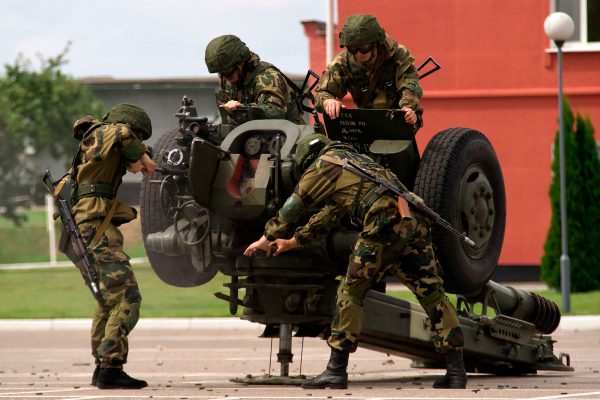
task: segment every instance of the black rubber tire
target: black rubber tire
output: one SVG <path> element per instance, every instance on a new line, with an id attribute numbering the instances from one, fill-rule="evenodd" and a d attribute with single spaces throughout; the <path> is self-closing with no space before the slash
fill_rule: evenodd
<path id="1" fill-rule="evenodd" d="M 160 204 L 160 184 L 151 183 L 152 180 L 159 180 L 163 178 L 162 174 L 155 173 L 143 178 L 140 193 L 140 210 L 142 230 L 147 256 L 154 271 L 162 281 L 171 285 L 181 287 L 191 287 L 201 285 L 211 280 L 219 270 L 213 265 L 200 272 L 193 264 L 189 255 L 171 256 L 149 250 L 146 245 L 146 236 L 151 233 L 163 231 L 173 224 L 173 220 L 169 218 L 162 212 Z M 178 147 L 175 140 L 178 130 L 174 129 L 163 134 L 159 139 L 154 149 L 153 159 L 158 165 L 158 160 L 161 150 L 168 150 Z"/>
<path id="2" fill-rule="evenodd" d="M 495 153 L 490 143 L 482 133 L 468 128 L 450 128 L 435 135 L 428 144 L 425 150 L 415 179 L 414 192 L 422 198 L 428 206 L 434 210 L 460 232 L 465 232 L 476 241 L 476 247 L 472 247 L 448 231 L 437 225 L 433 226 L 432 233 L 437 256 L 442 266 L 446 291 L 459 294 L 472 293 L 482 288 L 489 279 L 497 265 L 504 237 L 506 213 L 506 203 L 503 176 Z M 479 187 L 483 195 L 477 200 Z M 478 217 L 477 223 L 472 221 Z M 481 230 L 478 222 L 482 222 Z"/>

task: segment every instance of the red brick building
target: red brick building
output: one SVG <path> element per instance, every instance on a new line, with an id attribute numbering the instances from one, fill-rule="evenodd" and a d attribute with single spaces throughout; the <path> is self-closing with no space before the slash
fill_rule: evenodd
<path id="1" fill-rule="evenodd" d="M 461 126 L 480 130 L 489 138 L 496 151 L 503 170 L 507 199 L 507 221 L 505 239 L 499 264 L 514 266 L 538 266 L 540 262 L 551 215 L 548 193 L 551 177 L 552 146 L 557 128 L 557 61 L 555 49 L 544 33 L 543 24 L 547 14 L 556 10 L 568 12 L 577 23 L 572 42 L 566 42 L 564 49 L 564 92 L 575 112 L 589 116 L 598 132 L 600 125 L 600 18 L 597 0 L 546 0 L 538 1 L 506 0 L 502 1 L 484 0 L 423 0 L 416 2 L 385 0 L 367 3 L 361 0 L 339 0 L 337 17 L 340 27 L 349 15 L 360 13 L 374 14 L 387 33 L 410 49 L 420 65 L 430 54 L 442 65 L 442 69 L 421 81 L 424 92 L 423 105 L 425 123 L 417 138 L 421 151 L 435 133 L 450 127 Z M 309 41 L 311 69 L 321 74 L 325 65 L 325 31 L 323 22 L 304 21 L 304 28 Z M 348 96 L 346 106 L 353 107 Z"/>

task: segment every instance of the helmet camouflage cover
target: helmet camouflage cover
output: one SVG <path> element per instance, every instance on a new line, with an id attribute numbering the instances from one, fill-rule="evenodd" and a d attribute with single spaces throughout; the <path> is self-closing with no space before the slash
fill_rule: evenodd
<path id="1" fill-rule="evenodd" d="M 356 14 L 347 18 L 340 33 L 340 47 L 348 47 L 357 46 L 369 43 L 383 42 L 385 38 L 385 31 L 379 24 L 374 16 L 369 14 Z"/>
<path id="2" fill-rule="evenodd" d="M 209 71 L 211 73 L 221 72 L 234 65 L 244 61 L 250 57 L 250 50 L 243 41 L 234 35 L 224 35 L 213 39 L 208 44 L 205 51 L 205 61 Z"/>
<path id="3" fill-rule="evenodd" d="M 141 133 L 143 140 L 150 138 L 152 133 L 152 128 L 151 121 L 147 113 L 141 108 L 131 104 L 121 103 L 112 108 L 112 109 L 103 119 L 104 122 L 113 123 L 119 123 L 128 124 L 137 133 Z"/>
<path id="4" fill-rule="evenodd" d="M 329 137 L 319 134 L 311 134 L 299 140 L 297 144 L 294 159 L 298 173 L 301 174 L 316 160 L 320 152 L 330 141 Z"/>

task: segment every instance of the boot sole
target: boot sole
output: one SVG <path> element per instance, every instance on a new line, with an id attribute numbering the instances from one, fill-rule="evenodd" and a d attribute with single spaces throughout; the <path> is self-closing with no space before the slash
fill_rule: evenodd
<path id="1" fill-rule="evenodd" d="M 333 389 L 347 389 L 347 383 L 346 385 L 340 384 L 336 384 L 316 385 L 315 386 L 309 385 L 304 385 L 304 384 L 300 386 L 304 389 L 324 389 L 328 388 Z"/>
<path id="2" fill-rule="evenodd" d="M 466 389 L 466 384 L 465 386 L 459 385 L 433 385 L 432 387 L 435 389 Z"/>
<path id="3" fill-rule="evenodd" d="M 97 385 L 98 389 L 141 389 L 148 386 L 146 383 L 146 385 L 136 386 L 129 386 L 115 385 L 111 385 L 99 384 Z"/>

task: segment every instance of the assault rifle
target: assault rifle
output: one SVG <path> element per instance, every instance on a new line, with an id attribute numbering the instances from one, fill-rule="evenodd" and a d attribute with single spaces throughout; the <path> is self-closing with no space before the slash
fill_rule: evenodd
<path id="1" fill-rule="evenodd" d="M 369 180 L 377 184 L 382 189 L 387 190 L 404 199 L 412 206 L 435 223 L 459 237 L 465 242 L 471 246 L 475 245 L 474 241 L 468 237 L 465 233 L 461 233 L 451 226 L 451 224 L 430 208 L 421 201 L 416 200 L 415 197 L 411 196 L 411 193 L 396 186 L 386 180 L 372 174 L 347 158 L 344 158 L 341 163 L 342 168 L 346 169 L 361 177 Z"/>
<path id="2" fill-rule="evenodd" d="M 75 256 L 72 262 L 81 262 L 83 269 L 82 273 L 94 297 L 100 302 L 104 304 L 105 300 L 98 287 L 98 278 L 93 269 L 92 257 L 87 247 L 79 229 L 74 220 L 67 202 L 60 193 L 55 194 L 56 185 L 51 176 L 50 172 L 47 169 L 42 180 L 47 189 L 57 200 L 58 213 L 61 219 L 63 225 L 67 232 L 69 240 Z"/>

